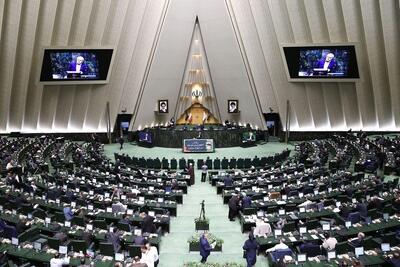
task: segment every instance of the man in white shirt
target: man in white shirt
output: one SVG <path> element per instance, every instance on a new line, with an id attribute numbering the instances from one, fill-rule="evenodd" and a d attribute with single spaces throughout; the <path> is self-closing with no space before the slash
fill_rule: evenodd
<path id="1" fill-rule="evenodd" d="M 6 170 L 9 170 L 13 168 L 15 163 L 13 162 L 15 161 L 11 160 L 7 163 L 6 168 Z"/>
<path id="2" fill-rule="evenodd" d="M 159 262 L 159 257 L 157 248 L 155 246 L 151 246 L 151 244 L 150 243 L 146 243 L 147 253 L 149 254 L 149 258 L 153 258 L 154 266 L 154 267 L 158 267 L 157 266 Z"/>
<path id="3" fill-rule="evenodd" d="M 257 237 L 261 237 L 262 236 L 266 237 L 267 235 L 271 234 L 272 230 L 270 224 L 265 222 L 261 219 L 258 219 L 256 223 L 256 226 L 253 231 L 253 235 Z"/>
<path id="4" fill-rule="evenodd" d="M 328 251 L 331 251 L 335 249 L 336 245 L 338 242 L 336 238 L 330 236 L 330 234 L 326 233 L 324 235 L 325 239 L 322 245 L 322 247 Z"/>
<path id="5" fill-rule="evenodd" d="M 69 257 L 59 258 L 59 254 L 55 254 L 55 257 L 50 260 L 50 267 L 62 267 L 64 265 L 68 265 L 70 261 L 70 259 Z"/>
<path id="6" fill-rule="evenodd" d="M 266 252 L 272 252 L 278 250 L 286 249 L 290 248 L 285 244 L 284 245 L 284 240 L 282 239 L 280 239 L 280 243 L 271 248 L 267 249 Z"/>
<path id="7" fill-rule="evenodd" d="M 141 249 L 142 254 L 141 256 L 141 260 L 140 262 L 147 264 L 148 267 L 154 267 L 154 254 L 153 256 L 149 250 L 148 250 L 146 246 L 142 246 Z"/>

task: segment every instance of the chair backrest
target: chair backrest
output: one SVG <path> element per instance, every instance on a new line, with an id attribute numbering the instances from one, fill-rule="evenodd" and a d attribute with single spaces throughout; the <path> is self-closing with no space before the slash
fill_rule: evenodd
<path id="1" fill-rule="evenodd" d="M 48 245 L 49 247 L 58 251 L 59 247 L 61 243 L 59 239 L 55 238 L 48 237 L 47 239 Z"/>
<path id="2" fill-rule="evenodd" d="M 360 219 L 360 215 L 359 212 L 353 212 L 349 214 L 347 220 L 352 222 L 352 224 L 355 224 L 359 222 L 361 218 Z"/>
<path id="3" fill-rule="evenodd" d="M 293 256 L 293 254 L 292 250 L 288 248 L 289 249 L 279 249 L 271 253 L 272 259 L 273 262 L 277 262 L 281 260 L 284 256 L 288 255 L 289 256 Z"/>
<path id="4" fill-rule="evenodd" d="M 17 238 L 17 232 L 15 227 L 14 226 L 6 225 L 5 224 L 3 235 L 6 238 L 11 239 L 13 237 Z"/>
<path id="5" fill-rule="evenodd" d="M 107 256 L 109 256 L 114 257 L 115 253 L 114 251 L 114 247 L 112 243 L 104 242 L 100 242 L 99 245 L 100 254 Z"/>
<path id="6" fill-rule="evenodd" d="M 126 223 L 120 223 L 119 221 L 118 225 L 118 229 L 122 230 L 126 232 L 130 232 L 130 230 L 131 232 L 130 225 Z"/>
<path id="7" fill-rule="evenodd" d="M 249 215 L 256 214 L 256 208 L 244 208 L 242 212 L 244 216 L 245 215 Z"/>
<path id="8" fill-rule="evenodd" d="M 141 256 L 141 245 L 128 245 L 128 248 L 129 256 L 133 258 L 136 256 L 142 257 Z"/>
<path id="9" fill-rule="evenodd" d="M 93 222 L 93 226 L 96 228 L 101 228 L 99 229 L 107 230 L 108 227 L 106 221 L 104 220 L 94 220 Z"/>
<path id="10" fill-rule="evenodd" d="M 303 248 L 301 251 L 302 253 L 306 253 L 307 255 L 307 257 L 314 257 L 320 255 L 321 255 L 321 249 L 319 245 L 317 244 L 308 244 L 308 246 Z"/>
<path id="11" fill-rule="evenodd" d="M 85 253 L 87 248 L 87 245 L 85 241 L 83 240 L 71 240 L 71 242 L 69 244 L 70 251 L 71 250 L 75 252 L 79 252 L 81 251 Z"/>
<path id="12" fill-rule="evenodd" d="M 335 247 L 336 254 L 339 255 L 347 253 L 348 251 L 352 251 L 354 248 L 346 241 L 342 241 L 344 242 L 338 242 Z"/>

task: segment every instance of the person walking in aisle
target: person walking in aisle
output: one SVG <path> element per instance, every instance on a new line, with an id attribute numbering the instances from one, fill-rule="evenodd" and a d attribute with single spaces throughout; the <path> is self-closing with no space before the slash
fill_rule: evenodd
<path id="1" fill-rule="evenodd" d="M 257 257 L 257 251 L 259 247 L 259 245 L 254 236 L 252 232 L 251 233 L 250 231 L 248 240 L 246 240 L 243 246 L 244 254 L 244 258 L 246 258 L 247 266 L 247 267 L 251 267 L 255 265 Z"/>

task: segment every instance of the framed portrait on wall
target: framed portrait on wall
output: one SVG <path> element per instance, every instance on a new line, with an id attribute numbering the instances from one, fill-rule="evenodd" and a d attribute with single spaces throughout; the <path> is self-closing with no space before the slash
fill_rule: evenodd
<path id="1" fill-rule="evenodd" d="M 228 100 L 228 113 L 238 113 L 239 111 L 238 100 Z"/>
<path id="2" fill-rule="evenodd" d="M 168 100 L 158 100 L 158 112 L 161 113 L 168 113 Z"/>

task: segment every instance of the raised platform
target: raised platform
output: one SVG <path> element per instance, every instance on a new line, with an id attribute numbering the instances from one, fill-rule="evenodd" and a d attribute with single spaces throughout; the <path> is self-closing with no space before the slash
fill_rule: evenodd
<path id="1" fill-rule="evenodd" d="M 146 129 L 152 134 L 153 138 L 153 145 L 159 147 L 178 148 L 182 148 L 184 139 L 191 139 L 195 138 L 208 139 L 213 139 L 215 148 L 232 147 L 241 146 L 242 142 L 242 133 L 250 131 L 257 132 L 257 135 L 263 136 L 263 131 L 258 131 L 250 130 L 246 128 L 241 128 L 227 129 L 223 127 L 209 126 L 203 130 L 192 128 L 177 127 L 175 128 L 156 128 Z"/>

